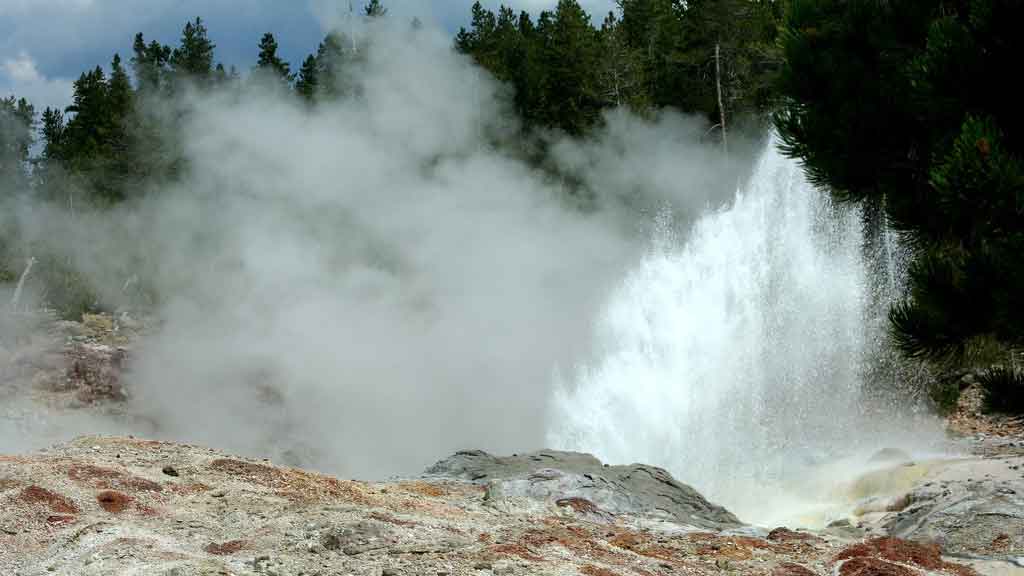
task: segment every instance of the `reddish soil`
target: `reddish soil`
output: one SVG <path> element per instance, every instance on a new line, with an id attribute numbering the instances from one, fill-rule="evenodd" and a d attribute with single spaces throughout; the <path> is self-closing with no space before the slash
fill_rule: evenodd
<path id="1" fill-rule="evenodd" d="M 32 485 L 22 490 L 18 497 L 20 501 L 32 504 L 43 504 L 47 506 L 50 511 L 60 514 L 78 514 L 81 510 L 68 498 L 36 485 Z"/>

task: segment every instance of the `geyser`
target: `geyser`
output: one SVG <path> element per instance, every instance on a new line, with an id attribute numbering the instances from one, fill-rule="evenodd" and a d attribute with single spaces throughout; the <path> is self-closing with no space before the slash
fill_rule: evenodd
<path id="1" fill-rule="evenodd" d="M 704 215 L 683 241 L 662 233 L 640 265 L 627 277 L 604 311 L 597 331 L 603 358 L 578 368 L 573 383 L 556 388 L 548 437 L 553 447 L 588 451 L 614 463 L 645 462 L 663 466 L 751 523 L 813 523 L 827 519 L 817 509 L 829 507 L 835 497 L 832 478 L 854 472 L 835 463 L 842 460 L 862 467 L 871 451 L 892 443 L 909 449 L 922 448 L 920 424 L 914 440 L 896 424 L 899 418 L 881 419 L 863 403 L 864 378 L 885 324 L 869 321 L 872 284 L 863 259 L 860 217 L 854 210 L 838 210 L 821 191 L 808 184 L 798 164 L 781 156 L 772 140 L 748 184 L 730 207 Z"/>

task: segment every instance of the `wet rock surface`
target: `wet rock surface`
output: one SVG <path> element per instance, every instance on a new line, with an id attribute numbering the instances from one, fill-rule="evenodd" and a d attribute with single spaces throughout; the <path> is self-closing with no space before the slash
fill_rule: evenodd
<path id="1" fill-rule="evenodd" d="M 888 535 L 930 546 L 937 546 L 943 555 L 969 563 L 983 573 L 1024 575 L 1024 423 L 1019 418 L 982 413 L 980 391 L 973 385 L 962 394 L 957 410 L 948 419 L 948 429 L 957 457 L 912 463 L 906 456 L 889 450 L 877 461 L 891 466 L 867 475 L 860 480 L 876 486 L 875 495 L 861 502 L 854 512 L 860 514 L 858 528 L 872 534 Z M 885 484 L 903 486 L 898 490 L 882 488 Z"/>
<path id="2" fill-rule="evenodd" d="M 885 530 L 894 536 L 939 544 L 945 554 L 974 558 L 994 558 L 1017 562 L 1024 568 L 1024 457 L 990 458 L 980 462 L 953 462 L 906 494 L 907 506 L 885 522 Z"/>
<path id="3" fill-rule="evenodd" d="M 740 526 L 740 521 L 729 511 L 708 501 L 690 486 L 680 483 L 663 469 L 647 465 L 607 466 L 591 455 L 572 452 L 544 451 L 508 457 L 496 457 L 481 451 L 462 451 L 428 468 L 424 477 L 451 478 L 486 484 L 486 498 L 494 506 L 524 506 L 524 501 L 542 505 L 552 503 L 560 507 L 568 507 L 597 519 L 607 519 L 617 514 L 638 514 L 664 518 L 692 527 L 721 529 Z"/>

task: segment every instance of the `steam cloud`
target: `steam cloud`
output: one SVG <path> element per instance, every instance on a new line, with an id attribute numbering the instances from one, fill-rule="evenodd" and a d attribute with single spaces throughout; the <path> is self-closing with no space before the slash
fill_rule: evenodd
<path id="1" fill-rule="evenodd" d="M 179 184 L 103 215 L 73 214 L 53 206 L 18 206 L 23 229 L 60 246 L 115 307 L 126 279 L 137 273 L 153 280 L 160 294 L 160 329 L 136 350 L 129 379 L 132 412 L 148 423 L 139 432 L 180 441 L 191 441 L 358 477 L 413 473 L 457 448 L 475 447 L 506 453 L 543 447 L 554 375 L 590 358 L 593 323 L 604 301 L 647 247 L 657 211 L 671 212 L 679 226 L 732 196 L 743 161 L 701 144 L 702 123 L 669 113 L 648 122 L 623 113 L 612 113 L 603 132 L 584 142 L 549 136 L 553 159 L 590 188 L 595 196 L 578 206 L 557 182 L 489 143 L 509 138 L 515 128 L 506 90 L 452 51 L 449 37 L 433 29 L 410 32 L 404 24 L 383 23 L 368 31 L 375 39 L 356 78 L 362 96 L 312 109 L 285 95 L 266 90 L 190 95 L 192 112 L 180 128 L 189 169 Z M 95 431 L 75 423 L 67 434 Z"/>

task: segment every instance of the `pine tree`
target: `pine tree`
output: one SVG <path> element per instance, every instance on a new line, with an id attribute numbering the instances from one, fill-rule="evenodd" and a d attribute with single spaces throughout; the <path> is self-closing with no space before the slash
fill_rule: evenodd
<path id="1" fill-rule="evenodd" d="M 24 98 L 16 99 L 13 95 L 0 100 L 0 192 L 22 189 L 26 185 L 29 151 L 32 145 L 35 122 L 35 108 Z"/>
<path id="2" fill-rule="evenodd" d="M 455 38 L 456 49 L 463 53 L 473 55 L 480 64 L 486 67 L 488 63 L 489 43 L 496 27 L 496 19 L 493 13 L 483 7 L 479 0 L 471 6 L 471 27 L 468 31 L 461 27 Z"/>
<path id="3" fill-rule="evenodd" d="M 348 91 L 344 82 L 344 65 L 346 61 L 346 53 L 344 47 L 344 40 L 341 35 L 335 32 L 327 34 L 319 46 L 315 57 L 317 85 L 320 92 L 325 99 L 332 100 L 345 95 Z"/>
<path id="4" fill-rule="evenodd" d="M 98 66 L 94 69 L 83 74 L 74 82 L 73 104 L 67 108 L 68 112 L 74 113 L 74 117 L 68 122 L 65 133 L 65 147 L 66 157 L 76 169 L 88 170 L 91 161 L 106 154 L 109 142 L 110 130 L 107 80 L 103 70 Z"/>
<path id="5" fill-rule="evenodd" d="M 560 0 L 550 22 L 542 17 L 543 27 L 541 33 L 547 36 L 542 58 L 546 73 L 545 100 L 548 104 L 546 124 L 557 127 L 572 135 L 581 135 L 598 121 L 601 107 L 598 87 L 596 81 L 600 51 L 600 47 L 597 31 L 591 26 L 589 17 L 576 0 Z"/>
<path id="6" fill-rule="evenodd" d="M 36 184 L 36 193 L 43 197 L 51 198 L 57 195 L 56 189 L 65 159 L 63 148 L 65 127 L 64 116 L 62 110 L 46 107 L 41 116 L 41 126 L 42 148 L 40 156 L 34 160 L 34 177 Z"/>
<path id="7" fill-rule="evenodd" d="M 864 3 L 835 0 L 795 0 L 790 7 L 782 42 L 786 60 L 779 83 L 787 104 L 774 116 L 786 153 L 801 159 L 815 183 L 828 187 L 838 200 L 880 206 L 888 223 L 906 234 L 912 249 L 908 298 L 889 313 L 896 342 L 908 356 L 938 362 L 1013 365 L 1024 347 L 1024 209 L 1024 120 L 1012 91 L 978 89 L 994 85 L 1016 65 L 1024 44 L 1015 24 L 1024 18 L 1024 5 L 1014 0 L 980 0 L 951 7 L 943 1 Z"/>
<path id="8" fill-rule="evenodd" d="M 292 76 L 289 64 L 281 59 L 277 54 L 278 46 L 277 42 L 272 33 L 267 32 L 262 38 L 259 45 L 259 52 L 257 66 L 257 70 L 264 74 L 268 74 L 278 79 L 285 84 L 290 84 L 292 80 Z"/>
<path id="9" fill-rule="evenodd" d="M 132 105 L 134 94 L 129 77 L 123 67 L 121 57 L 116 53 L 111 64 L 111 74 L 108 84 L 108 95 L 111 115 L 120 123 L 124 121 L 132 109 Z"/>
<path id="10" fill-rule="evenodd" d="M 139 143 L 133 92 L 129 78 L 121 63 L 120 56 L 115 54 L 111 67 L 111 74 L 108 81 L 107 96 L 109 131 L 109 147 L 103 176 L 107 190 L 106 196 L 111 200 L 121 200 L 130 195 L 128 191 L 136 185 L 139 178 L 141 168 L 137 151 Z"/>
<path id="11" fill-rule="evenodd" d="M 296 92 L 301 96 L 308 101 L 312 101 L 319 91 L 319 83 L 316 56 L 310 55 L 306 59 L 300 69 L 295 86 Z"/>
<path id="12" fill-rule="evenodd" d="M 642 87 L 642 74 L 639 55 L 627 44 L 624 28 L 613 12 L 609 12 L 602 25 L 600 36 L 601 40 L 600 92 L 605 105 L 616 107 L 627 106 L 639 112 L 647 108 Z"/>
<path id="13" fill-rule="evenodd" d="M 135 37 L 133 45 L 133 57 L 131 61 L 139 91 L 145 93 L 155 93 L 165 86 L 165 79 L 167 72 L 167 66 L 172 54 L 171 48 L 153 40 L 147 45 L 142 33 L 138 33 Z"/>
<path id="14" fill-rule="evenodd" d="M 208 31 L 201 18 L 197 17 L 194 22 L 188 22 L 183 29 L 179 47 L 174 50 L 170 57 L 170 65 L 176 76 L 180 78 L 188 78 L 201 84 L 207 83 L 214 71 L 213 65 L 215 45 L 208 37 Z"/>
<path id="15" fill-rule="evenodd" d="M 64 121 L 64 115 L 60 110 L 47 107 L 42 114 L 42 126 L 41 130 L 44 146 L 42 152 L 42 158 L 48 163 L 59 162 L 63 160 L 64 156 L 63 151 L 63 146 L 65 126 Z"/>
<path id="16" fill-rule="evenodd" d="M 677 3 L 667 0 L 623 0 L 621 4 L 622 15 L 620 32 L 626 47 L 636 55 L 644 92 L 655 108 L 675 107 L 687 112 L 696 112 L 697 106 L 683 100 L 689 96 L 689 87 L 686 83 L 702 76 L 703 70 L 683 62 L 680 55 L 683 38 L 684 12 Z"/>
<path id="17" fill-rule="evenodd" d="M 376 18 L 385 16 L 388 11 L 382 4 L 380 0 L 371 0 L 364 6 L 364 14 L 370 18 Z"/>

